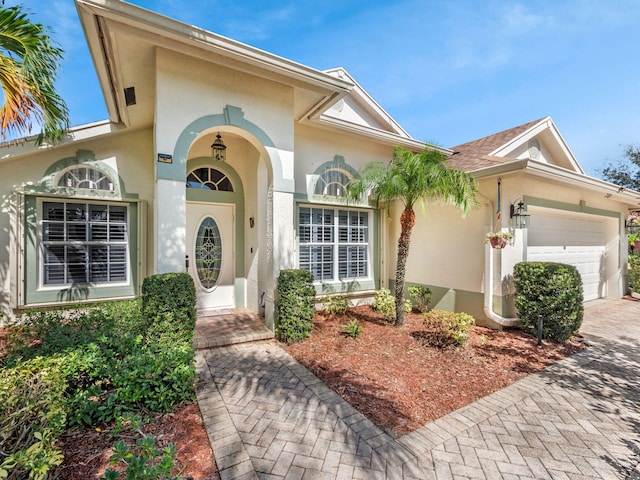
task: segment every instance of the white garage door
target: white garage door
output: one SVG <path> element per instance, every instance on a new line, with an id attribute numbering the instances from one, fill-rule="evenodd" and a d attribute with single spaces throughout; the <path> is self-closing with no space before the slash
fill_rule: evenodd
<path id="1" fill-rule="evenodd" d="M 585 301 L 602 297 L 605 274 L 605 256 L 606 246 L 605 223 L 594 217 L 579 217 L 559 214 L 537 213 L 532 212 L 528 234 L 527 261 L 543 261 L 564 263 L 576 266 L 582 278 L 584 289 L 584 297 Z"/>

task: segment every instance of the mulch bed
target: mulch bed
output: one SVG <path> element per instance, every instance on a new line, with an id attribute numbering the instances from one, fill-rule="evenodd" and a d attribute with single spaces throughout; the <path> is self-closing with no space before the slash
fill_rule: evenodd
<path id="1" fill-rule="evenodd" d="M 406 315 L 404 327 L 396 328 L 368 306 L 353 307 L 346 315 L 330 316 L 319 312 L 314 319 L 314 330 L 307 341 L 286 347 L 289 353 L 353 406 L 378 425 L 398 435 L 405 434 L 472 402 L 515 382 L 528 374 L 542 370 L 549 365 L 586 348 L 578 337 L 564 344 L 545 341 L 542 347 L 536 347 L 537 340 L 517 330 L 498 331 L 476 326 L 471 327 L 468 342 L 464 347 L 442 349 L 426 346 L 422 340 L 424 329 L 422 315 L 413 313 Z M 363 324 L 363 333 L 356 339 L 346 336 L 342 327 L 354 317 Z"/>

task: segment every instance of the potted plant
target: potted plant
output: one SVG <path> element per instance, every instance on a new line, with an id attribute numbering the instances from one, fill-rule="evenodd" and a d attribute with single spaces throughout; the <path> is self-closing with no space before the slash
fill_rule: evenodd
<path id="1" fill-rule="evenodd" d="M 628 240 L 629 246 L 637 250 L 640 249 L 640 234 L 638 233 L 633 233 L 628 235 Z"/>
<path id="2" fill-rule="evenodd" d="M 491 247 L 496 249 L 500 249 L 504 248 L 507 244 L 507 242 L 511 240 L 514 236 L 509 232 L 505 232 L 500 231 L 496 232 L 491 232 L 487 233 L 485 239 L 485 243 L 490 243 Z"/>

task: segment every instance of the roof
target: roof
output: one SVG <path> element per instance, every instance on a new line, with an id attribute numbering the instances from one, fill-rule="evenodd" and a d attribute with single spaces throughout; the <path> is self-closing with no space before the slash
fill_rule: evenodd
<path id="1" fill-rule="evenodd" d="M 450 148 L 454 152 L 448 162 L 450 166 L 467 171 L 473 171 L 510 162 L 515 158 L 504 157 L 493 155 L 494 152 L 524 133 L 544 120 L 549 117 L 544 117 L 491 135 L 489 135 L 457 146 Z"/>

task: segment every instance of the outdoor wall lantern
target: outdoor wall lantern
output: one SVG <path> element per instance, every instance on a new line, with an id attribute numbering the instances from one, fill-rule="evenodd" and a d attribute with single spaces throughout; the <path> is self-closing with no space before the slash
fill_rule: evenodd
<path id="1" fill-rule="evenodd" d="M 526 207 L 523 201 L 519 201 L 516 205 L 516 203 L 510 205 L 510 217 L 513 222 L 513 227 L 517 229 L 523 229 L 528 227 L 528 221 L 531 215 L 527 212 Z"/>
<path id="2" fill-rule="evenodd" d="M 227 147 L 223 142 L 219 133 L 216 135 L 216 139 L 211 146 L 212 154 L 212 158 L 217 161 L 222 161 L 223 163 L 226 159 L 226 151 Z"/>

